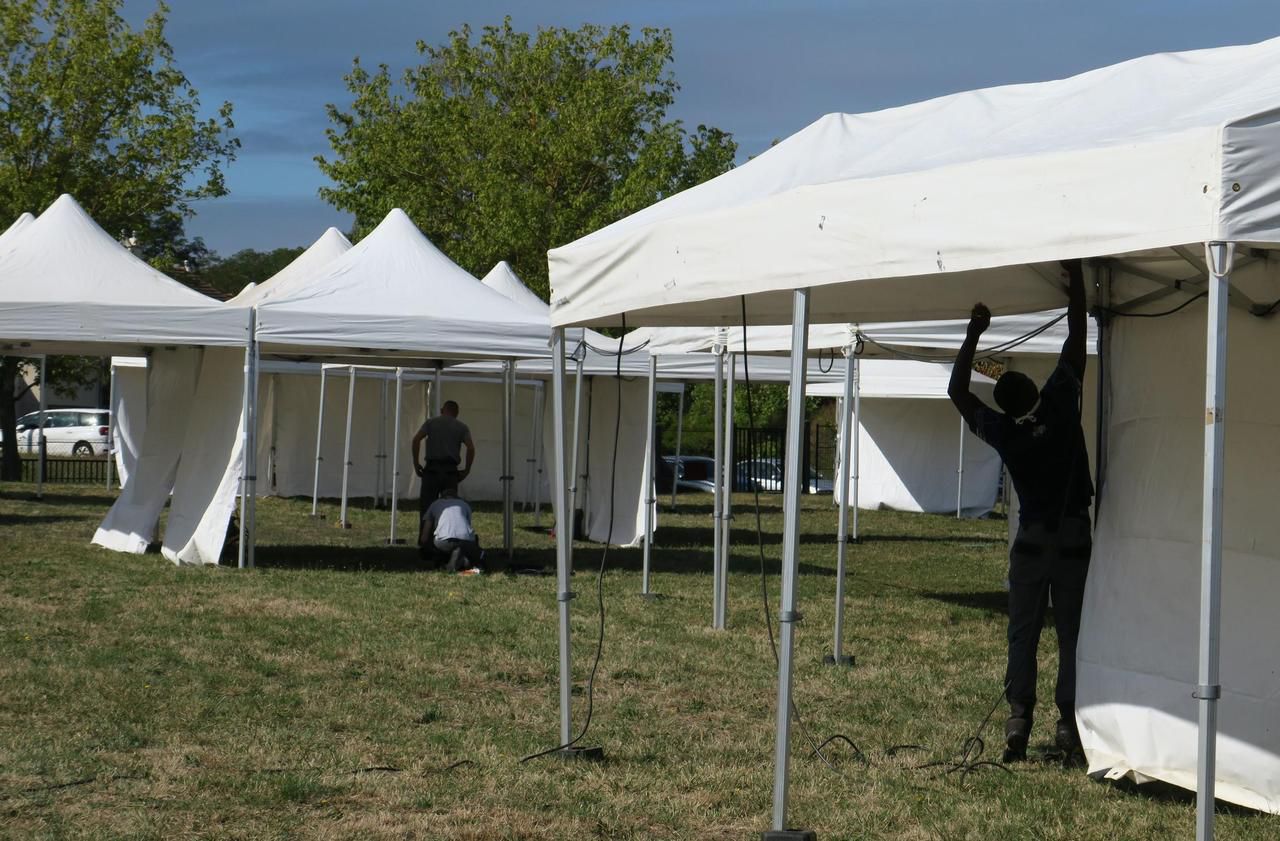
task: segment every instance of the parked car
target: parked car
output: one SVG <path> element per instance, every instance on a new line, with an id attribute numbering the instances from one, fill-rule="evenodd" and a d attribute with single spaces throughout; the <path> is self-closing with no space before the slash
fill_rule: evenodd
<path id="1" fill-rule="evenodd" d="M 739 491 L 781 492 L 783 488 L 783 473 L 781 461 L 776 458 L 757 459 L 740 461 L 735 465 L 734 482 L 734 490 Z M 808 483 L 804 490 L 809 494 L 832 493 L 834 488 L 833 480 L 821 476 L 816 470 L 811 468 Z"/>
<path id="2" fill-rule="evenodd" d="M 714 460 L 708 457 L 692 456 L 680 456 L 678 465 L 676 456 L 663 456 L 658 463 L 657 487 L 660 493 L 670 493 L 674 476 L 677 490 L 714 492 Z"/>
<path id="3" fill-rule="evenodd" d="M 56 409 L 45 411 L 44 433 L 49 455 L 63 456 L 68 455 L 88 457 L 107 452 L 110 417 L 109 410 L 93 409 Z M 40 412 L 33 412 L 19 418 L 16 425 L 20 453 L 37 453 L 39 449 Z M 4 434 L 0 432 L 0 442 Z"/>

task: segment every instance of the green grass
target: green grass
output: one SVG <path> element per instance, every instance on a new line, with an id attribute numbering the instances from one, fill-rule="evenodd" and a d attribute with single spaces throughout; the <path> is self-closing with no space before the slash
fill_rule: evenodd
<path id="1" fill-rule="evenodd" d="M 558 730 L 554 578 L 498 574 L 468 579 L 415 571 L 413 549 L 384 547 L 386 513 L 357 507 L 350 531 L 307 517 L 309 502 L 261 501 L 258 570 L 176 568 L 157 556 L 120 556 L 87 545 L 110 499 L 102 490 L 56 488 L 41 502 L 30 501 L 30 486 L 0 484 L 0 835 L 10 838 L 173 838 L 744 839 L 767 827 L 770 806 L 776 674 L 764 627 L 748 496 L 737 499 L 728 632 L 711 631 L 709 496 L 685 496 L 680 515 L 663 514 L 653 582 L 661 600 L 641 600 L 638 550 L 612 550 L 604 583 L 609 628 L 595 691 L 596 716 L 586 742 L 606 748 L 602 765 L 519 757 L 552 745 Z M 790 815 L 826 839 L 1160 839 L 1193 835 L 1191 800 L 1116 789 L 1044 761 L 962 777 L 914 767 L 955 754 L 1000 692 L 1004 647 L 1004 522 L 876 512 L 862 514 L 863 544 L 851 549 L 847 644 L 859 661 L 852 671 L 823 667 L 832 621 L 835 513 L 828 498 L 805 500 L 796 683 L 803 729 L 816 739 L 843 732 L 867 753 L 866 765 L 833 745 L 833 772 L 796 743 Z M 595 575 L 601 549 L 579 544 L 573 608 L 575 676 L 582 689 L 595 645 Z M 1275 817 L 1221 810 L 1220 839 L 1268 839 L 1280 836 Z M 554 541 L 525 514 L 516 531 L 521 560 L 552 565 Z M 781 525 L 777 497 L 765 498 L 764 530 L 774 612 Z M 1050 741 L 1053 716 L 1045 706 L 1032 745 L 1038 755 Z M 486 509 L 476 517 L 482 535 L 500 535 L 497 511 Z M 930 750 L 885 755 L 886 745 L 925 744 Z M 1052 667 L 1042 670 L 1041 698 L 1051 698 Z M 1042 643 L 1045 665 L 1053 665 L 1051 630 Z M 574 720 L 583 719 L 586 697 L 578 692 Z M 997 743 L 1002 709 L 987 734 Z"/>

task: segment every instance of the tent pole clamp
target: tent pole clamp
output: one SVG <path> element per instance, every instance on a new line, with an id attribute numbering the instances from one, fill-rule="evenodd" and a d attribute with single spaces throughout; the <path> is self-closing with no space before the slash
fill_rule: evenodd
<path id="1" fill-rule="evenodd" d="M 577 597 L 577 593 L 573 591 L 564 591 L 557 593 L 557 601 L 562 603 L 570 601 Z"/>
<path id="2" fill-rule="evenodd" d="M 1193 693 L 1193 697 L 1200 700 L 1218 701 L 1221 697 L 1221 684 L 1199 684 Z"/>

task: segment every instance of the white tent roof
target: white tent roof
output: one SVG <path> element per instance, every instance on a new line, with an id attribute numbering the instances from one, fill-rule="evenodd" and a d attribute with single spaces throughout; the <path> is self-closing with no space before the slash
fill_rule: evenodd
<path id="1" fill-rule="evenodd" d="M 422 235 L 403 210 L 395 209 L 363 240 L 311 276 L 295 275 L 258 306 L 258 337 L 264 348 L 273 352 L 333 354 L 340 349 L 368 355 L 369 360 L 413 357 L 448 358 L 534 357 L 547 355 L 550 329 L 545 316 L 537 318 L 466 273 Z"/>
<path id="2" fill-rule="evenodd" d="M 2 232 L 0 232 L 0 250 L 16 241 L 16 236 L 32 222 L 36 219 L 30 212 L 24 212 L 7 228 Z"/>
<path id="3" fill-rule="evenodd" d="M 49 352 L 75 352 L 85 344 L 108 345 L 104 350 L 128 350 L 150 345 L 244 345 L 248 339 L 248 310 L 228 307 L 173 280 L 134 256 L 101 228 L 69 195 L 63 195 L 0 250 L 0 345 Z"/>
<path id="4" fill-rule="evenodd" d="M 999 314 L 1047 310 L 1065 304 L 1057 259 L 1124 254 L 1126 266 L 1172 278 L 1201 268 L 1200 242 L 1280 242 L 1280 38 L 1254 45 L 1148 56 L 1063 80 L 971 91 L 874 113 L 828 115 L 737 169 L 671 197 L 549 254 L 553 324 L 616 323 L 623 312 L 633 324 L 739 324 L 744 294 L 752 323 L 789 323 L 792 289 L 811 286 L 814 321 L 866 323 L 925 318 L 962 318 L 978 298 Z"/>
<path id="5" fill-rule="evenodd" d="M 953 366 L 948 364 L 891 359 L 863 360 L 859 367 L 861 398 L 948 399 L 947 391 Z M 810 396 L 842 397 L 843 384 L 838 382 L 819 382 L 806 385 L 806 394 Z M 975 393 L 985 397 L 994 386 L 994 380 L 978 372 L 973 372 L 970 384 Z"/>
<path id="6" fill-rule="evenodd" d="M 307 249 L 277 273 L 260 283 L 250 283 L 238 294 L 227 302 L 231 305 L 252 305 L 285 293 L 296 284 L 301 285 L 319 273 L 322 268 L 347 251 L 352 247 L 348 239 L 336 228 L 330 227 Z"/>
<path id="7" fill-rule="evenodd" d="M 499 261 L 481 281 L 486 286 L 502 294 L 510 300 L 544 316 L 549 317 L 550 306 L 526 286 L 506 261 Z"/>

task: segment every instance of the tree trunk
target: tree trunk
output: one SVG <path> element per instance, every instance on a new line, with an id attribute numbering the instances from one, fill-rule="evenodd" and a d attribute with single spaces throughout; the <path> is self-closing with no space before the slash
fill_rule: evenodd
<path id="1" fill-rule="evenodd" d="M 15 384 L 19 371 L 19 359 L 15 357 L 0 357 L 0 433 L 3 437 L 3 451 L 0 455 L 0 480 L 9 481 L 18 481 L 21 477 L 21 466 L 16 428 L 17 418 Z"/>

